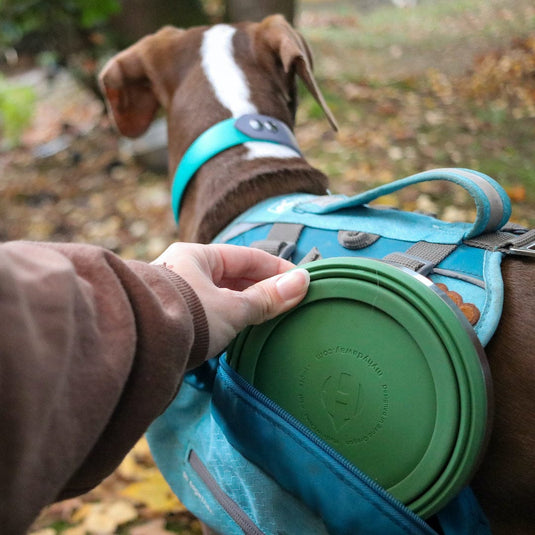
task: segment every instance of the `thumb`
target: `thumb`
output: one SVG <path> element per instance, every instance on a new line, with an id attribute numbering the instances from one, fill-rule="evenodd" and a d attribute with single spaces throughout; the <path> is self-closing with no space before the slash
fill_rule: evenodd
<path id="1" fill-rule="evenodd" d="M 310 275 L 308 271 L 300 268 L 289 271 L 283 274 L 262 281 L 248 288 L 243 292 L 248 302 L 249 306 L 247 324 L 258 324 L 273 318 L 297 305 L 305 296 L 307 292 L 310 280 Z"/>

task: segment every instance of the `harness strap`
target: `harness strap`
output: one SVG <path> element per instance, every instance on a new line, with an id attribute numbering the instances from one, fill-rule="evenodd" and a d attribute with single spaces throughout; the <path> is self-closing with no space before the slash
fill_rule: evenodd
<path id="1" fill-rule="evenodd" d="M 471 246 L 492 251 L 499 251 L 508 254 L 513 254 L 525 256 L 535 256 L 535 229 L 528 230 L 521 228 L 511 229 L 511 233 L 507 227 L 508 232 L 500 231 L 483 234 L 465 241 L 464 243 Z"/>
<path id="2" fill-rule="evenodd" d="M 314 246 L 302 259 L 299 263 L 298 265 L 302 265 L 311 262 L 322 259 L 322 256 L 318 248 Z"/>
<path id="3" fill-rule="evenodd" d="M 226 243 L 240 235 L 252 230 L 257 227 L 262 226 L 263 223 L 250 222 L 238 222 L 223 230 L 223 231 L 219 236 L 216 242 L 219 243 Z"/>
<path id="4" fill-rule="evenodd" d="M 252 242 L 250 246 L 261 249 L 271 254 L 285 259 L 289 259 L 295 250 L 298 239 L 305 225 L 289 223 L 274 223 L 266 239 Z"/>
<path id="5" fill-rule="evenodd" d="M 464 188 L 472 197 L 476 205 L 476 218 L 473 224 L 465 230 L 463 237 L 470 238 L 485 232 L 492 232 L 502 227 L 508 221 L 511 210 L 510 201 L 505 191 L 497 182 L 487 175 L 471 170 L 454 168 L 456 169 L 435 169 L 416 174 L 394 182 L 388 183 L 349 198 L 341 195 L 334 195 L 303 202 L 299 206 L 299 211 L 317 214 L 325 214 L 357 207 L 363 206 L 385 195 L 393 193 L 413 184 L 437 180 L 445 180 L 456 184 Z"/>
<path id="6" fill-rule="evenodd" d="M 402 266 L 412 270 L 425 276 L 432 272 L 436 265 L 437 265 L 452 252 L 457 248 L 457 244 L 442 244 L 420 241 L 411 246 L 406 252 L 397 252 L 391 253 L 383 258 L 386 262 Z"/>

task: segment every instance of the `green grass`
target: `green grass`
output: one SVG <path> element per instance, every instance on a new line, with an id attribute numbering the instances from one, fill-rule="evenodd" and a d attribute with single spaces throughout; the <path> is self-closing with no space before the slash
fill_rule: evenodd
<path id="1" fill-rule="evenodd" d="M 312 45 L 317 57 L 317 71 L 320 77 L 332 77 L 334 71 L 339 70 L 338 79 L 357 80 L 361 77 L 386 79 L 418 74 L 434 66 L 450 72 L 460 73 L 469 68 L 474 53 L 506 43 L 511 35 L 520 36 L 532 31 L 535 24 L 535 11 L 531 0 L 462 0 L 454 2 L 450 0 L 421 0 L 415 9 L 400 9 L 389 5 L 364 13 L 356 12 L 352 4 L 345 2 L 332 2 L 321 4 L 302 2 L 302 25 L 300 29 Z M 307 24 L 307 13 L 315 13 L 317 17 L 325 16 L 325 23 Z M 338 16 L 330 23 L 333 14 Z"/>

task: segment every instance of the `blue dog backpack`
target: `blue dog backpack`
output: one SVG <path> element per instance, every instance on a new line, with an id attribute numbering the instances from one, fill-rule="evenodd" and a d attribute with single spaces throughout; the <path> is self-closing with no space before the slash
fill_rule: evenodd
<path id="1" fill-rule="evenodd" d="M 483 348 L 491 338 L 499 321 L 504 297 L 500 266 L 504 254 L 533 254 L 535 233 L 509 223 L 510 201 L 499 184 L 484 174 L 464 169 L 439 169 L 420 173 L 355 196 L 297 194 L 268 199 L 244 213 L 216 237 L 216 242 L 258 247 L 304 264 L 311 273 L 311 288 L 302 306 L 264 325 L 245 329 L 223 355 L 188 373 L 174 401 L 149 429 L 148 440 L 156 463 L 177 496 L 190 511 L 214 531 L 221 534 L 313 535 L 408 534 L 484 535 L 490 532 L 488 523 L 468 485 L 488 438 L 492 415 L 492 393 Z M 429 215 L 371 206 L 371 201 L 411 185 L 434 180 L 446 180 L 464 187 L 475 201 L 476 215 L 473 223 L 447 223 Z M 344 372 L 315 384 L 311 367 L 347 361 L 370 376 L 381 411 L 361 435 L 348 435 L 348 422 L 366 421 L 366 404 L 355 401 L 355 392 L 342 383 L 352 375 Z M 427 405 L 432 406 L 422 450 L 408 446 L 426 419 Z M 340 331 L 320 351 L 313 345 L 321 330 Z M 381 479 L 383 471 L 396 472 L 397 460 L 409 464 L 395 481 Z M 353 338 L 366 339 L 368 350 L 350 348 Z M 406 347 L 403 362 L 394 360 L 392 347 Z M 332 429 L 353 437 L 341 447 Z M 261 374 L 277 383 L 275 390 L 264 389 Z M 365 451 L 364 466 L 351 455 L 355 448 Z M 426 459 L 433 447 L 440 451 L 440 461 Z M 458 310 L 469 304 L 471 324 Z M 355 331 L 347 318 L 355 314 L 360 318 Z M 304 358 L 304 364 L 293 373 L 290 364 Z M 313 408 L 301 414 L 307 395 Z M 337 402 L 347 413 L 329 411 Z M 410 408 L 413 390 L 418 401 Z M 403 401 L 394 406 L 398 391 Z M 329 313 L 340 307 L 339 317 Z M 388 436 L 386 445 L 378 440 Z"/>

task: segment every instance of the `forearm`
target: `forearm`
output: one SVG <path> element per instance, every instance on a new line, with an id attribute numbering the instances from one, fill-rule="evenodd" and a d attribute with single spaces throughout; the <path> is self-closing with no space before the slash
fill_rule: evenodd
<path id="1" fill-rule="evenodd" d="M 1 506 L 15 526 L 26 518 L 31 518 L 45 503 L 58 497 L 85 491 L 109 474 L 150 423 L 171 400 L 187 367 L 202 362 L 207 344 L 207 329 L 195 295 L 179 278 L 164 269 L 137 262 L 124 262 L 107 251 L 89 246 L 19 243 L 0 245 L 0 316 L 2 320 L 0 340 L 0 421 L 2 436 L 0 459 L 2 469 Z"/>

